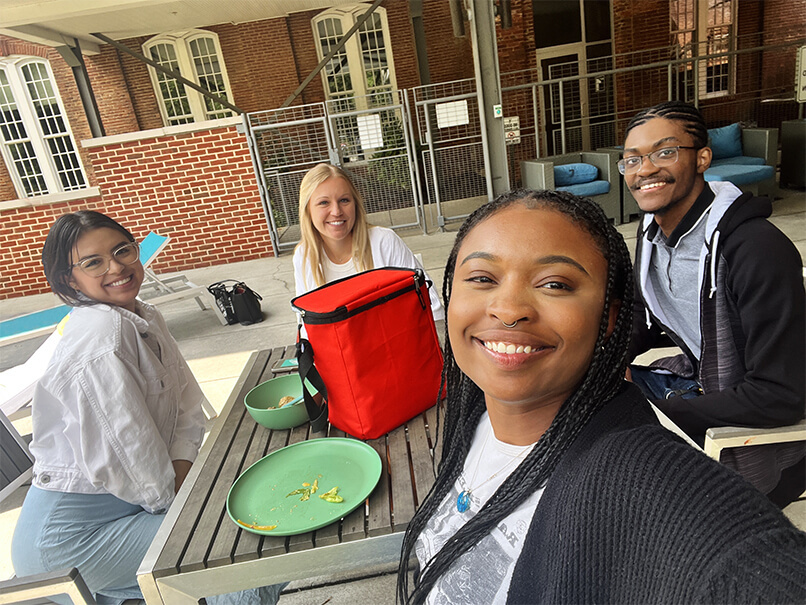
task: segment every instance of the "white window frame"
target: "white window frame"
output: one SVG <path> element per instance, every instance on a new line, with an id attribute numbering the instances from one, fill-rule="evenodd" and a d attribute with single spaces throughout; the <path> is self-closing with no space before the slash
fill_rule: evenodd
<path id="1" fill-rule="evenodd" d="M 715 0 L 721 3 L 730 3 L 730 11 L 731 19 L 729 23 L 709 24 L 709 1 L 713 2 L 714 0 L 699 0 L 698 27 L 699 55 L 705 55 L 733 50 L 736 33 L 737 14 L 738 2 L 734 0 Z M 735 81 L 736 59 L 735 55 L 729 55 L 711 60 L 707 59 L 700 61 L 699 92 L 700 99 L 714 98 L 734 94 L 735 90 Z M 710 66 L 727 64 L 727 88 L 708 92 L 707 88 L 709 77 L 707 71 Z M 724 39 L 727 43 L 726 48 L 713 48 L 712 32 L 726 26 L 728 32 Z"/>
<path id="2" fill-rule="evenodd" d="M 334 93 L 330 91 L 328 76 L 328 65 L 321 72 L 321 77 L 325 94 L 328 99 L 351 98 L 360 99 L 377 92 L 388 92 L 397 88 L 391 40 L 386 11 L 383 7 L 377 7 L 373 14 L 380 17 L 388 75 L 388 84 L 381 86 L 377 86 L 370 89 L 367 85 L 367 72 L 365 68 L 360 45 L 361 29 L 354 33 L 342 49 L 346 54 L 351 78 L 352 90 L 350 95 L 346 91 Z M 332 8 L 317 15 L 312 21 L 312 26 L 318 60 L 322 60 L 324 55 L 318 29 L 319 23 L 325 20 L 332 19 L 341 20 L 342 35 L 347 32 L 366 11 L 369 6 L 362 4 L 357 4 Z M 360 73 L 360 78 L 355 76 Z M 359 106 L 364 104 L 359 101 Z"/>
<path id="3" fill-rule="evenodd" d="M 683 51 L 680 58 L 691 58 L 693 62 L 684 69 L 691 71 L 697 57 L 703 57 L 713 52 L 722 52 L 733 50 L 736 33 L 738 3 L 737 0 L 715 0 L 721 3 L 730 3 L 730 19 L 729 23 L 709 24 L 710 5 L 714 0 L 678 0 L 687 5 L 686 9 L 693 9 L 694 15 L 687 11 L 681 11 L 686 14 L 688 23 L 683 24 L 678 21 L 676 29 L 672 29 L 673 43 L 678 45 Z M 701 58 L 698 62 L 698 99 L 714 98 L 735 94 L 736 59 L 734 54 L 713 60 Z M 727 87 L 708 92 L 708 68 L 718 64 L 727 64 Z M 728 27 L 726 39 L 728 44 L 726 49 L 713 49 L 711 37 L 713 31 L 722 27 Z M 670 2 L 670 16 L 675 5 Z"/>
<path id="4" fill-rule="evenodd" d="M 87 177 L 53 73 L 48 60 L 38 57 L 12 55 L 0 59 L 0 67 L 6 74 L 14 103 L 19 111 L 21 121 L 27 136 L 13 141 L 6 141 L 4 136 L 0 137 L 0 150 L 19 198 L 31 198 L 60 193 L 89 189 Z M 62 120 L 64 129 L 54 133 L 46 134 L 34 107 L 31 95 L 22 73 L 24 67 L 35 64 L 44 67 L 59 116 L 51 115 Z M 46 189 L 29 193 L 15 163 L 10 147 L 14 143 L 26 142 L 30 143 Z M 74 176 L 80 177 L 74 186 L 66 186 L 62 183 L 54 156 L 46 140 L 57 138 L 69 141 L 73 149 L 62 152 L 70 159 Z"/>
<path id="5" fill-rule="evenodd" d="M 204 30 L 191 30 L 187 31 L 161 34 L 150 39 L 143 44 L 142 49 L 145 56 L 152 59 L 151 49 L 159 45 L 169 45 L 173 47 L 178 65 L 178 71 L 185 78 L 201 86 L 200 75 L 195 68 L 190 44 L 197 40 L 204 39 L 212 41 L 223 81 L 224 91 L 217 91 L 233 105 L 234 101 L 225 63 L 217 34 Z M 179 118 L 169 115 L 166 106 L 166 100 L 162 95 L 160 83 L 161 74 L 150 65 L 148 69 L 164 126 L 172 126 L 234 116 L 233 111 L 225 107 L 211 112 L 207 111 L 204 95 L 193 89 L 177 82 L 184 92 L 191 113 Z"/>

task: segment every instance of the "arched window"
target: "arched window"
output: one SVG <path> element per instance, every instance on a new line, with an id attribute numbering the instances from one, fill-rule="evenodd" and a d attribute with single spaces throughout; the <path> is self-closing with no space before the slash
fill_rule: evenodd
<path id="1" fill-rule="evenodd" d="M 0 59 L 0 130 L 2 134 L 2 154 L 18 193 L 22 198 L 76 190 L 86 188 L 87 182 L 61 100 L 48 61 L 35 57 L 12 56 Z"/>
<path id="2" fill-rule="evenodd" d="M 333 56 L 322 72 L 324 87 L 329 99 L 347 99 L 391 90 L 396 88 L 392 51 L 389 41 L 389 30 L 385 10 L 379 7 L 350 39 L 342 49 Z M 312 22 L 315 38 L 317 42 L 317 53 L 320 60 L 324 58 L 356 21 L 367 9 L 368 5 L 354 5 L 330 9 L 318 15 Z"/>
<path id="3" fill-rule="evenodd" d="M 217 35 L 209 31 L 195 30 L 187 32 L 160 35 L 151 39 L 143 45 L 144 54 L 162 66 L 178 72 L 184 77 L 198 84 L 212 93 L 231 101 L 232 95 Z M 163 73 L 149 67 L 155 93 L 160 101 L 160 109 L 165 125 L 176 125 L 232 116 L 233 112 L 219 103 Z"/>

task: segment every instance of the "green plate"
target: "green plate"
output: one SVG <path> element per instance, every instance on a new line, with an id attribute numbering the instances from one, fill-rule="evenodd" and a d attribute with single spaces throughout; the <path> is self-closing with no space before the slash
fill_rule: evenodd
<path id="1" fill-rule="evenodd" d="M 375 487 L 380 477 L 382 468 L 380 457 L 372 447 L 360 441 L 342 438 L 322 438 L 296 443 L 273 452 L 252 465 L 235 481 L 227 496 L 227 511 L 232 521 L 247 531 L 263 535 L 284 536 L 299 534 L 321 528 L 342 518 L 362 504 Z M 318 478 L 318 491 L 306 501 L 300 501 L 301 495 L 286 496 L 292 491 L 303 488 L 303 482 L 312 484 Z M 343 503 L 330 503 L 318 497 L 334 487 L 339 487 L 338 495 L 344 498 Z M 270 530 L 245 527 L 238 520 L 252 525 L 277 527 Z"/>

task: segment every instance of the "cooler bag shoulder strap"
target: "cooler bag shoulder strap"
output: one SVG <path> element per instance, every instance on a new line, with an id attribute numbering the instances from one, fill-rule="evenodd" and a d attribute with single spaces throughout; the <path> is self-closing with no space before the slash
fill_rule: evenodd
<path id="1" fill-rule="evenodd" d="M 328 416 L 327 391 L 324 382 L 314 364 L 314 354 L 310 342 L 306 339 L 300 338 L 296 345 L 296 355 L 298 362 L 298 372 L 301 378 L 303 395 L 312 430 L 317 433 L 326 427 Z M 306 385 L 306 379 L 322 396 L 323 402 L 321 407 L 316 404 Z"/>

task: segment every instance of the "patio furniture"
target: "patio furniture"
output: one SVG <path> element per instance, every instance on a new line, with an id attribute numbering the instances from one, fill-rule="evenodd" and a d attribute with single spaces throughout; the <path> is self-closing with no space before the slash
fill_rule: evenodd
<path id="1" fill-rule="evenodd" d="M 325 432 L 311 434 L 307 423 L 294 429 L 271 430 L 257 424 L 249 415 L 243 402 L 245 394 L 253 387 L 274 376 L 271 369 L 275 362 L 294 355 L 295 346 L 253 352 L 243 371 L 138 571 L 138 581 L 148 603 L 195 604 L 200 598 L 285 581 L 331 577 L 336 574 L 360 577 L 372 572 L 391 571 L 397 567 L 404 530 L 433 483 L 432 452 L 436 412 L 434 407 L 384 436 L 367 442 L 380 454 L 383 467 L 381 478 L 366 503 L 337 522 L 312 532 L 287 537 L 261 536 L 245 531 L 230 520 L 226 510 L 227 495 L 235 480 L 253 463 L 287 445 L 319 437 L 345 437 L 343 433 L 331 427 Z"/>
<path id="2" fill-rule="evenodd" d="M 77 568 L 72 568 L 12 579 L 0 582 L 0 604 L 22 603 L 26 602 L 35 603 L 52 602 L 46 598 L 64 595 L 69 596 L 74 605 L 95 605 L 96 602 L 79 572 Z"/>
<path id="3" fill-rule="evenodd" d="M 708 129 L 709 145 L 712 151 L 712 162 L 704 175 L 706 181 L 728 181 L 746 191 L 750 191 L 756 195 L 763 195 L 774 199 L 777 192 L 775 180 L 775 167 L 777 163 L 778 145 L 778 130 L 774 128 L 741 128 L 738 122 L 724 127 Z"/>
<path id="4" fill-rule="evenodd" d="M 33 463 L 33 458 L 29 451 L 28 446 L 5 415 L 0 411 L 0 502 L 31 478 Z"/>
<path id="5" fill-rule="evenodd" d="M 160 235 L 151 230 L 140 244 L 140 255 L 145 274 L 145 278 L 141 287 L 139 297 L 143 300 L 155 306 L 189 298 L 193 298 L 201 310 L 206 310 L 205 298 L 211 301 L 210 305 L 222 325 L 227 325 L 226 319 L 219 310 L 207 288 L 203 286 L 199 286 L 187 279 L 186 275 L 180 274 L 167 277 L 160 277 L 148 267 L 170 242 L 170 237 Z"/>
<path id="6" fill-rule="evenodd" d="M 592 152 L 581 152 L 521 161 L 521 175 L 523 186 L 529 189 L 542 189 L 567 191 L 573 194 L 590 198 L 599 204 L 604 209 L 606 216 L 619 225 L 622 220 L 619 174 L 608 153 Z"/>
<path id="7" fill-rule="evenodd" d="M 770 428 L 724 427 L 709 428 L 706 432 L 703 450 L 710 457 L 719 460 L 722 449 L 728 448 L 798 441 L 806 441 L 806 419 L 794 425 Z"/>
<path id="8" fill-rule="evenodd" d="M 622 158 L 623 146 L 613 146 L 595 149 L 599 152 L 608 154 L 611 166 L 611 170 L 618 176 L 618 186 L 621 218 L 623 223 L 629 223 L 635 215 L 635 217 L 640 215 L 641 211 L 634 197 L 624 181 L 624 177 L 618 171 L 618 161 Z"/>

